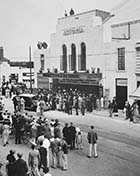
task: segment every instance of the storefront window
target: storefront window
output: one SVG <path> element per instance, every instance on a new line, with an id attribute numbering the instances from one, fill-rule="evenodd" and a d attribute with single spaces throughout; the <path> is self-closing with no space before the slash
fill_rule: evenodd
<path id="1" fill-rule="evenodd" d="M 41 54 L 40 57 L 40 63 L 41 65 L 40 70 L 43 71 L 44 71 L 44 54 Z"/>

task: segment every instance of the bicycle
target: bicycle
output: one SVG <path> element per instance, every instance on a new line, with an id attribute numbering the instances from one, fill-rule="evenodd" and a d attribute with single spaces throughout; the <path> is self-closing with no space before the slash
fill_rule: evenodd
<path id="1" fill-rule="evenodd" d="M 138 116 L 133 117 L 133 122 L 135 123 L 139 123 L 140 121 L 140 115 L 136 115 Z"/>

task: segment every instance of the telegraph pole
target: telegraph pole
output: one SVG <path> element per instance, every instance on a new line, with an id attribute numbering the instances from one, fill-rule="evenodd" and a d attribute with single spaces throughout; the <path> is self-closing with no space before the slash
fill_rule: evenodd
<path id="1" fill-rule="evenodd" d="M 32 94 L 32 71 L 31 58 L 31 45 L 29 48 L 29 59 L 30 73 L 30 90 Z"/>

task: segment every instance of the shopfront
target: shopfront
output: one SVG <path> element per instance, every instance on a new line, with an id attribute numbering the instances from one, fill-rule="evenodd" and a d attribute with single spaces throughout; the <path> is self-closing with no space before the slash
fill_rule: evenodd
<path id="1" fill-rule="evenodd" d="M 100 85 L 100 81 L 102 78 L 102 74 L 100 73 L 95 74 L 97 73 L 92 74 L 88 73 L 72 73 L 74 74 L 66 73 L 45 73 L 41 74 L 38 74 L 38 87 L 46 88 L 49 89 L 50 87 L 50 81 L 48 80 L 52 80 L 52 84 L 51 87 L 52 89 L 57 91 L 58 90 L 67 90 L 67 91 L 71 89 L 75 90 L 76 89 L 80 91 L 80 92 L 87 93 L 91 93 L 95 94 L 100 97 L 103 93 L 103 88 L 101 84 Z"/>

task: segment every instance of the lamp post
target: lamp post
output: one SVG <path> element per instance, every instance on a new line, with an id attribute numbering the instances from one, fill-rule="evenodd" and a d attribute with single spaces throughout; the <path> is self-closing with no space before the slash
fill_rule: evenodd
<path id="1" fill-rule="evenodd" d="M 30 74 L 30 90 L 32 94 L 32 71 L 31 58 L 31 45 L 29 48 L 29 60 Z"/>

